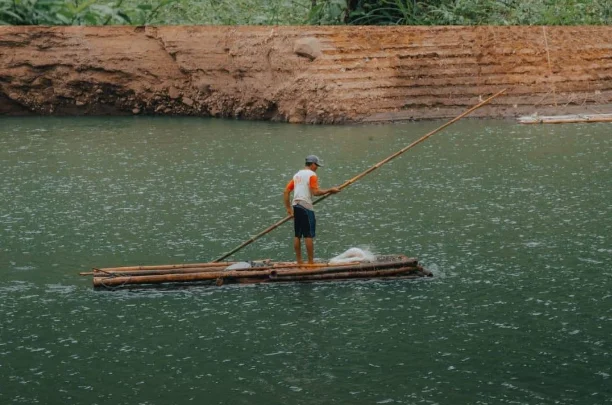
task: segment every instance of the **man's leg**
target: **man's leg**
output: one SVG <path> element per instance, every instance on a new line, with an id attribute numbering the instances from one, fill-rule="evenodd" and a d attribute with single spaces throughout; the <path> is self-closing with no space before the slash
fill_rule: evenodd
<path id="1" fill-rule="evenodd" d="M 301 247 L 301 239 L 297 237 L 294 237 L 294 248 L 296 256 L 297 262 L 299 264 L 303 263 L 302 262 Z"/>
<path id="2" fill-rule="evenodd" d="M 309 238 L 307 237 L 305 238 L 305 242 L 308 258 L 308 263 L 313 265 L 314 261 L 314 247 L 313 238 Z"/>

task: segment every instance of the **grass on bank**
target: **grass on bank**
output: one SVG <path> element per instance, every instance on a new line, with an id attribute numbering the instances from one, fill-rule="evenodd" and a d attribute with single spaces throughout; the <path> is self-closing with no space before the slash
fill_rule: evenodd
<path id="1" fill-rule="evenodd" d="M 119 24 L 138 25 L 267 25 L 333 24 L 366 25 L 612 25 L 612 0 L 381 0 L 113 0 L 0 0 L 0 24 L 17 25 L 115 25 Z"/>

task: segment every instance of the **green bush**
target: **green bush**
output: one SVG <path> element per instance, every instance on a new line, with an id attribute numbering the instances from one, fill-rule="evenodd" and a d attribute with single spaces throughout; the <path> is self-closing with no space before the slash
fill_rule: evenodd
<path id="1" fill-rule="evenodd" d="M 201 0 L 179 0 L 162 9 L 150 23 L 155 24 L 188 25 L 297 25 L 306 23 L 312 0 Z M 131 4 L 155 3 L 155 0 L 126 0 Z"/>
<path id="2" fill-rule="evenodd" d="M 25 25 L 99 25 L 122 24 L 142 25 L 146 24 L 167 25 L 278 25 L 319 24 L 323 25 L 342 24 L 367 25 L 594 25 L 612 25 L 612 0 L 113 0 L 0 0 L 0 24 Z"/>
<path id="3" fill-rule="evenodd" d="M 160 9 L 178 0 L 162 0 L 153 4 L 129 4 L 123 0 L 112 3 L 93 0 L 0 0 L 0 24 L 19 25 L 94 25 L 127 24 L 142 25 L 153 21 Z"/>
<path id="4" fill-rule="evenodd" d="M 325 0 L 321 1 L 314 1 L 311 3 L 311 7 L 307 17 L 306 23 L 316 25 L 329 25 L 344 24 L 348 17 L 348 8 L 346 0 Z"/>
<path id="5" fill-rule="evenodd" d="M 395 24 L 434 25 L 592 25 L 612 25 L 612 0 L 430 0 L 426 1 L 408 0 L 354 0 L 349 3 L 348 24 L 357 24 L 386 25 Z"/>

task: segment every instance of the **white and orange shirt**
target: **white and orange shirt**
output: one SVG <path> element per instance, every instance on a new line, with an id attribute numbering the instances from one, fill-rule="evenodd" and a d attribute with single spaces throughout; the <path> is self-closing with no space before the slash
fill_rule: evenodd
<path id="1" fill-rule="evenodd" d="M 292 203 L 292 205 L 300 205 L 305 208 L 313 210 L 312 191 L 310 190 L 315 190 L 319 188 L 318 183 L 318 177 L 314 171 L 307 169 L 302 169 L 294 175 L 293 179 L 288 183 L 286 189 L 294 192 Z"/>

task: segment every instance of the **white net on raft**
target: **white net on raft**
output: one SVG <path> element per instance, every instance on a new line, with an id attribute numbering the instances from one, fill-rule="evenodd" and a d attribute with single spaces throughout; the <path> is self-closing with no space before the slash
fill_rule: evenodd
<path id="1" fill-rule="evenodd" d="M 353 262 L 371 262 L 376 261 L 376 255 L 369 251 L 364 249 L 354 247 L 347 250 L 343 253 L 329 260 L 329 264 L 337 264 Z"/>

